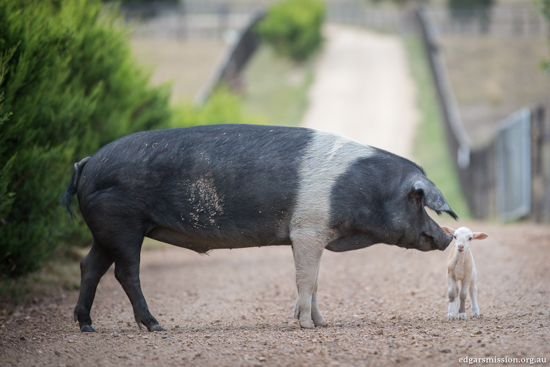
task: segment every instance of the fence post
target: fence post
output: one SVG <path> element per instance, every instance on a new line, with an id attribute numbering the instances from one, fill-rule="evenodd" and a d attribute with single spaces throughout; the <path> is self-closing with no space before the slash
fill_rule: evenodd
<path id="1" fill-rule="evenodd" d="M 548 217 L 547 208 L 547 197 L 549 193 L 547 190 L 547 170 L 544 157 L 545 137 L 544 108 L 538 105 L 531 114 L 531 189 L 532 195 L 531 210 L 531 219 L 537 222 L 543 222 Z"/>
<path id="2" fill-rule="evenodd" d="M 233 45 L 227 47 L 225 51 L 207 82 L 195 97 L 194 104 L 198 106 L 203 105 L 208 99 L 216 87 L 221 82 L 225 82 L 229 84 L 237 78 L 239 73 L 258 47 L 260 43 L 259 37 L 254 33 L 254 29 L 258 22 L 262 20 L 264 16 L 265 12 L 260 12 L 255 15 L 244 30 L 241 31 L 238 41 Z"/>

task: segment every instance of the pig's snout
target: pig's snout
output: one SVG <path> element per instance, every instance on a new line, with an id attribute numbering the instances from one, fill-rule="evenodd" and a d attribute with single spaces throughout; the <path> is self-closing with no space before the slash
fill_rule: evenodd
<path id="1" fill-rule="evenodd" d="M 443 251 L 449 246 L 453 239 L 453 235 L 451 234 L 445 234 L 445 236 L 442 241 L 439 247 L 440 250 Z"/>

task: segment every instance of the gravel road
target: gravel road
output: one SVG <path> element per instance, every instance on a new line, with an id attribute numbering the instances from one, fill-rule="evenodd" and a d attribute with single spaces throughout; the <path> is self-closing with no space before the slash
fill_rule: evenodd
<path id="1" fill-rule="evenodd" d="M 365 366 L 456 366 L 461 358 L 550 358 L 550 227 L 531 224 L 501 225 L 477 222 L 459 222 L 474 229 L 487 232 L 490 238 L 472 244 L 478 272 L 478 297 L 482 318 L 448 321 L 446 317 L 446 252 L 423 253 L 382 245 L 347 253 L 324 253 L 319 277 L 319 303 L 329 326 L 303 331 L 292 317 L 296 294 L 292 253 L 290 247 L 280 247 L 214 251 L 209 255 L 199 255 L 190 251 L 168 246 L 157 246 L 142 253 L 141 277 L 143 290 L 152 312 L 167 331 L 152 333 L 138 329 L 134 321 L 130 303 L 110 270 L 101 281 L 92 312 L 96 333 L 81 333 L 72 320 L 72 312 L 78 296 L 77 291 L 63 291 L 9 311 L 0 309 L 0 366 Z M 406 71 L 403 47 L 396 38 L 353 30 L 329 28 L 326 54 L 319 63 L 319 71 L 327 70 L 329 75 L 319 72 L 312 93 L 312 109 L 320 105 L 336 111 L 324 114 L 335 123 L 319 126 L 327 130 L 333 129 L 358 140 L 380 138 L 386 148 L 404 155 L 410 155 L 410 141 L 399 136 L 410 138 L 415 119 L 414 105 L 410 105 L 413 94 Z M 373 101 L 363 101 L 342 85 L 347 83 L 355 90 L 370 89 L 367 85 L 353 85 L 352 66 L 380 80 L 387 74 L 388 82 L 402 91 L 395 91 L 381 80 L 375 89 L 387 97 L 373 96 Z M 393 52 L 395 60 L 388 61 L 372 54 L 371 46 Z M 353 56 L 345 45 L 364 45 L 365 55 Z M 324 97 L 320 90 L 331 85 L 324 76 L 336 82 L 331 98 Z M 305 124 L 309 127 L 322 112 L 309 110 Z M 340 63 L 332 52 L 349 52 L 350 60 Z M 393 125 L 398 111 L 408 126 Z M 360 129 L 352 124 L 354 112 L 364 124 Z M 458 223 L 441 218 L 441 224 L 457 227 Z M 335 100 L 342 93 L 357 102 Z M 389 127 L 371 130 L 370 121 Z M 344 65 L 344 70 L 332 70 L 326 65 Z M 355 112 L 347 111 L 356 103 L 361 104 Z M 369 81 L 367 76 L 357 76 L 356 81 Z M 371 62 L 364 66 L 359 57 Z M 337 75 L 350 80 L 340 81 Z M 380 68 L 379 72 L 365 69 Z"/>

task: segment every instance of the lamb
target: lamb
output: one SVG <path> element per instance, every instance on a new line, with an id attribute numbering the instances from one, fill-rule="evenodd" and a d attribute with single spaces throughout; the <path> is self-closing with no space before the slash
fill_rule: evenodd
<path id="1" fill-rule="evenodd" d="M 472 239 L 486 239 L 488 235 L 481 232 L 473 232 L 469 229 L 465 227 L 461 227 L 456 230 L 446 227 L 441 227 L 445 232 L 453 235 L 455 246 L 451 247 L 451 251 L 449 255 L 447 267 L 448 294 L 449 298 L 448 315 L 448 319 L 456 319 L 458 311 L 458 319 L 466 319 L 465 303 L 468 290 L 470 294 L 472 317 L 480 317 L 480 310 L 477 301 L 477 288 L 476 283 L 477 273 L 474 261 L 473 256 L 470 250 L 470 244 Z M 460 298 L 460 306 L 458 310 L 457 309 L 456 297 L 458 292 L 458 281 L 461 281 Z"/>

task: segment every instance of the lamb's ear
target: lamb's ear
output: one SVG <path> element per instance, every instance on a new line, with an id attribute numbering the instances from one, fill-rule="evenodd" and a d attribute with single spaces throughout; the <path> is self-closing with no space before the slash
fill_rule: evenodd
<path id="1" fill-rule="evenodd" d="M 481 232 L 474 232 L 473 235 L 473 239 L 481 240 L 484 239 L 485 239 L 489 236 L 485 233 Z"/>
<path id="2" fill-rule="evenodd" d="M 442 228 L 444 232 L 450 234 L 454 234 L 455 231 L 456 230 L 448 227 L 443 226 L 440 228 Z"/>

